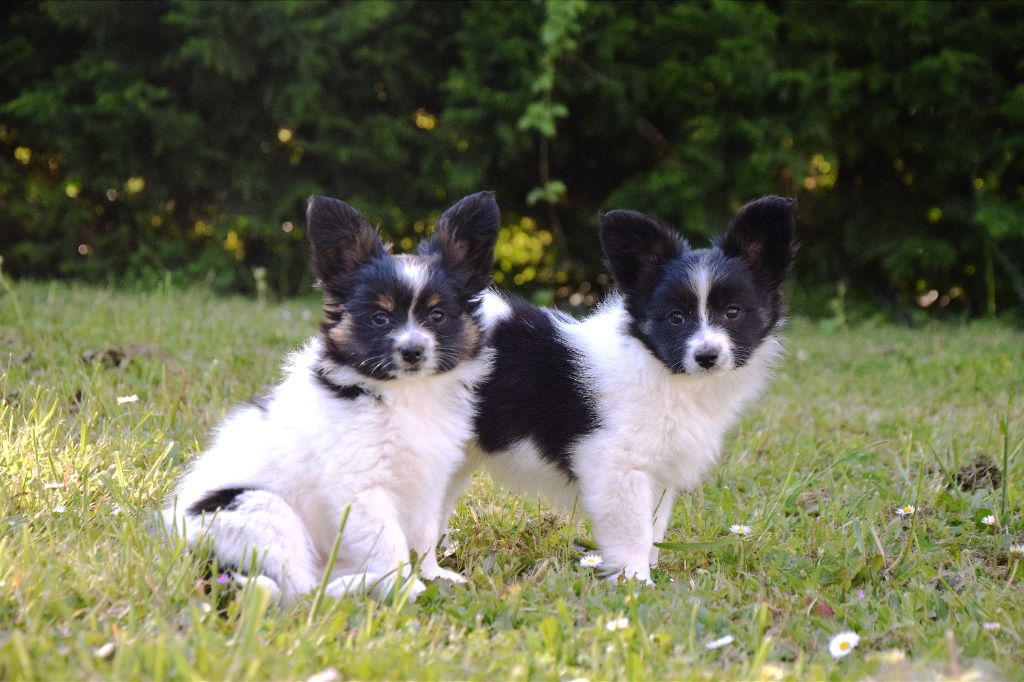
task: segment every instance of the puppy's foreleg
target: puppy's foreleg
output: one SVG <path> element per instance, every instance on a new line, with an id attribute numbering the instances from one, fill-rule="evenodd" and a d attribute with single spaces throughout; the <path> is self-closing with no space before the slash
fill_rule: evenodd
<path id="1" fill-rule="evenodd" d="M 653 542 L 658 543 L 664 540 L 668 524 L 671 518 L 675 500 L 675 492 L 671 490 L 664 490 L 656 502 L 656 506 L 654 514 L 653 533 Z M 658 565 L 659 549 L 652 545 L 650 552 L 649 563 L 652 567 Z"/>
<path id="2" fill-rule="evenodd" d="M 580 481 L 584 507 L 591 519 L 593 532 L 611 580 L 616 580 L 620 575 L 650 583 L 650 565 L 651 551 L 654 539 L 654 516 L 655 502 L 650 477 L 641 471 L 631 470 L 622 476 L 606 470 L 599 478 Z"/>
<path id="3" fill-rule="evenodd" d="M 261 574 L 273 580 L 280 590 L 282 603 L 287 604 L 314 587 L 318 581 L 318 555 L 307 529 L 301 519 L 287 502 L 276 494 L 260 490 L 244 490 L 217 509 L 196 514 L 179 513 L 174 522 L 187 541 L 193 546 L 199 542 L 209 541 L 220 564 L 244 571 L 255 561 Z"/>
<path id="4" fill-rule="evenodd" d="M 352 503 L 350 513 L 343 532 L 337 564 L 332 574 L 333 578 L 327 587 L 328 594 L 336 597 L 356 593 L 369 593 L 379 598 L 386 597 L 397 583 L 402 582 L 402 589 L 409 588 L 412 600 L 426 588 L 411 572 L 409 544 L 392 502 L 388 495 L 380 491 L 366 492 Z"/>
<path id="5" fill-rule="evenodd" d="M 467 582 L 466 578 L 457 572 L 441 568 L 438 563 L 436 546 L 442 535 L 449 527 L 449 521 L 457 501 L 467 490 L 476 464 L 475 460 L 468 459 L 452 476 L 445 492 L 441 507 L 440 522 L 424 528 L 421 536 L 413 542 L 413 547 L 423 558 L 420 569 L 421 574 L 428 580 L 443 579 L 459 584 Z"/>

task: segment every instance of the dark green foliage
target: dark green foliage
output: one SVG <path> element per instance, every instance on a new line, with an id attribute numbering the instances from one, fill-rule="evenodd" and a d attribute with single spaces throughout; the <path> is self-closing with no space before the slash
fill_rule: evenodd
<path id="1" fill-rule="evenodd" d="M 798 305 L 819 314 L 835 289 L 902 315 L 925 304 L 930 312 L 978 315 L 1022 307 L 1024 288 L 1024 5 L 1018 3 L 886 2 L 816 3 L 420 2 L 130 3 L 31 2 L 10 7 L 0 22 L 0 244 L 6 271 L 21 276 L 152 282 L 168 271 L 224 289 L 253 290 L 256 269 L 264 267 L 270 291 L 291 295 L 309 284 L 303 212 L 309 194 L 337 196 L 365 211 L 401 249 L 410 247 L 444 207 L 470 191 L 494 190 L 506 217 L 498 251 L 499 280 L 538 297 L 586 305 L 606 283 L 596 239 L 597 210 L 628 207 L 659 215 L 702 246 L 745 201 L 768 192 L 799 197 L 803 248 L 796 268 Z"/>

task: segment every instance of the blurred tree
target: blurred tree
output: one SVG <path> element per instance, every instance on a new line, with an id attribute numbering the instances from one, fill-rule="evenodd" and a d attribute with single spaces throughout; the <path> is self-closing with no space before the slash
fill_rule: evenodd
<path id="1" fill-rule="evenodd" d="M 149 3 L 22 2 L 0 20 L 0 252 L 13 275 L 152 282 L 168 271 L 224 289 L 253 290 L 253 268 L 264 267 L 273 291 L 290 295 L 308 286 L 302 206 L 309 193 L 338 195 L 368 213 L 401 248 L 410 248 L 444 206 L 469 191 L 496 190 L 506 218 L 498 248 L 498 280 L 538 299 L 585 307 L 606 287 L 596 236 L 596 211 L 626 206 L 657 214 L 701 246 L 748 200 L 771 191 L 800 197 L 803 248 L 798 264 L 797 305 L 822 315 L 839 282 L 853 297 L 900 313 L 921 309 L 982 315 L 1024 305 L 1024 3 L 904 2 L 444 2 Z"/>

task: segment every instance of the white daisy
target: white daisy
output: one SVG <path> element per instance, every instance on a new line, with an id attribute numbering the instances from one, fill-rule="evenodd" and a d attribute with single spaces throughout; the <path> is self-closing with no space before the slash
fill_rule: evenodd
<path id="1" fill-rule="evenodd" d="M 128 396 L 121 396 L 117 397 L 117 404 L 136 403 L 139 399 L 136 393 Z"/>
<path id="2" fill-rule="evenodd" d="M 996 524 L 996 517 L 993 515 L 985 515 L 981 520 L 981 524 L 992 526 Z"/>
<path id="3" fill-rule="evenodd" d="M 751 534 L 752 530 L 751 526 L 747 525 L 738 524 L 734 524 L 730 526 L 730 532 L 736 535 L 741 536 L 748 536 Z"/>
<path id="4" fill-rule="evenodd" d="M 337 669 L 332 667 L 319 672 L 307 678 L 306 682 L 334 682 L 342 678 L 341 677 Z"/>
<path id="5" fill-rule="evenodd" d="M 860 638 L 858 634 L 851 631 L 836 634 L 829 642 L 829 651 L 833 658 L 837 659 L 848 655 L 858 645 Z"/>
<path id="6" fill-rule="evenodd" d="M 589 554 L 582 557 L 579 562 L 581 566 L 589 568 L 595 568 L 601 566 L 603 562 L 603 560 L 601 556 L 597 554 Z"/>
<path id="7" fill-rule="evenodd" d="M 43 485 L 43 488 L 48 490 L 51 489 L 63 489 L 65 486 L 65 484 L 61 482 L 48 482 Z"/>
<path id="8" fill-rule="evenodd" d="M 103 659 L 109 658 L 116 650 L 116 646 L 114 642 L 107 642 L 93 651 L 95 657 Z"/>
<path id="9" fill-rule="evenodd" d="M 912 505 L 907 504 L 901 507 L 896 510 L 896 514 L 899 516 L 909 516 L 915 514 L 916 508 Z"/>
<path id="10" fill-rule="evenodd" d="M 55 505 L 53 508 L 53 512 L 58 514 L 63 513 L 67 510 L 65 505 Z"/>
<path id="11" fill-rule="evenodd" d="M 734 635 L 728 634 L 711 641 L 705 644 L 705 649 L 712 650 L 721 648 L 730 644 L 734 641 Z"/>
<path id="12" fill-rule="evenodd" d="M 1011 544 L 1009 547 L 1009 553 L 1015 555 L 1020 556 L 1024 555 L 1024 544 Z"/>
<path id="13" fill-rule="evenodd" d="M 626 616 L 621 618 L 610 621 L 605 625 L 605 629 L 610 632 L 614 632 L 628 627 L 629 623 L 629 619 Z"/>
<path id="14" fill-rule="evenodd" d="M 983 629 L 987 631 L 996 631 L 1001 628 L 1001 624 L 998 622 L 983 622 L 982 625 Z"/>

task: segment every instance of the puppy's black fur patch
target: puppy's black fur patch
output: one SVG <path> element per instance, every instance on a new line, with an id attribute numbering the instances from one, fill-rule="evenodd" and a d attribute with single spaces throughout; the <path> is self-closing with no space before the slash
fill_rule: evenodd
<path id="1" fill-rule="evenodd" d="M 213 513 L 219 510 L 230 510 L 237 507 L 237 498 L 248 490 L 247 488 L 224 488 L 211 491 L 196 501 L 190 506 L 186 510 L 189 515 L 200 515 L 204 513 Z"/>
<path id="2" fill-rule="evenodd" d="M 570 480 L 575 478 L 569 451 L 573 443 L 600 426 L 600 420 L 571 351 L 559 337 L 555 326 L 548 314 L 520 299 L 513 299 L 509 301 L 512 310 L 511 315 L 497 323 L 491 333 L 490 344 L 497 353 L 491 377 L 478 389 L 479 401 L 475 429 L 481 449 L 489 453 L 501 452 L 526 439 L 530 439 L 545 459 L 555 464 Z"/>
<path id="3" fill-rule="evenodd" d="M 357 385 L 341 385 L 337 384 L 330 379 L 322 367 L 315 370 L 314 375 L 316 381 L 333 395 L 341 400 L 350 401 L 365 395 L 369 395 L 379 399 L 377 395 L 372 393 L 364 387 Z"/>

